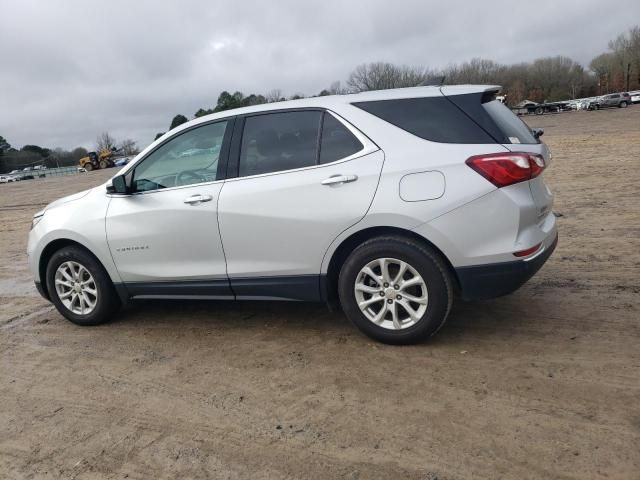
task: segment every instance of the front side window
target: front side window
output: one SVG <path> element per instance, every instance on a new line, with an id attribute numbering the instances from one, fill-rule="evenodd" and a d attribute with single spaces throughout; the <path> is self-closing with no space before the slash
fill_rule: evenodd
<path id="1" fill-rule="evenodd" d="M 147 191 L 214 181 L 217 180 L 218 164 L 224 137 L 228 121 L 222 121 L 190 129 L 166 142 L 144 159 L 135 169 L 133 177 L 133 189 L 138 192 Z"/>
<path id="2" fill-rule="evenodd" d="M 248 176 L 301 168 L 317 164 L 318 142 L 320 123 L 322 112 L 318 111 L 296 111 L 265 114 L 253 116 L 246 118 L 241 145 L 239 164 L 239 176 Z"/>

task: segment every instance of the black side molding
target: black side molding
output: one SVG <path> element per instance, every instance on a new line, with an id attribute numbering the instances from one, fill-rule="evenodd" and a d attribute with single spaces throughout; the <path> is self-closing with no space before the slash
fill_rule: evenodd
<path id="1" fill-rule="evenodd" d="M 257 277 L 249 278 L 230 278 L 231 287 L 237 299 L 292 300 L 318 302 L 322 300 L 321 295 L 320 281 L 321 275 L 301 275 L 296 276 Z"/>

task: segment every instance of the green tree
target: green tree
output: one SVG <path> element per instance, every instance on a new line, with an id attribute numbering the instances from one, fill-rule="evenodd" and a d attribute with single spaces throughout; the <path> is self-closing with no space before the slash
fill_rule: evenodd
<path id="1" fill-rule="evenodd" d="M 50 149 L 41 147 L 36 145 L 25 145 L 19 150 L 26 152 L 30 152 L 35 153 L 43 157 L 47 157 L 50 153 Z"/>
<path id="2" fill-rule="evenodd" d="M 171 130 L 184 123 L 188 122 L 188 120 L 184 115 L 180 114 L 178 114 L 172 119 L 169 130 Z"/>
<path id="3" fill-rule="evenodd" d="M 164 132 L 161 132 L 157 133 L 154 139 L 154 141 L 158 139 L 164 135 L 166 133 Z"/>
<path id="4" fill-rule="evenodd" d="M 12 147 L 4 137 L 0 136 L 0 155 L 7 151 Z"/>

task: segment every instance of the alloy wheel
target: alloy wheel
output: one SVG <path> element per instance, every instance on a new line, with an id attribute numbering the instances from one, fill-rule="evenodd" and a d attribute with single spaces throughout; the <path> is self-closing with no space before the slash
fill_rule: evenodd
<path id="1" fill-rule="evenodd" d="M 88 315 L 95 309 L 98 298 L 98 292 L 96 283 L 89 270 L 79 263 L 74 261 L 68 261 L 63 263 L 57 268 L 54 278 L 56 293 L 64 306 L 73 313 L 79 315 Z"/>
<path id="2" fill-rule="evenodd" d="M 381 327 L 390 330 L 399 330 L 408 328 L 414 325 L 423 317 L 428 305 L 428 291 L 426 283 L 418 271 L 405 261 L 392 258 L 378 258 L 366 264 L 357 275 L 354 287 L 355 298 L 359 308 L 368 320 Z"/>

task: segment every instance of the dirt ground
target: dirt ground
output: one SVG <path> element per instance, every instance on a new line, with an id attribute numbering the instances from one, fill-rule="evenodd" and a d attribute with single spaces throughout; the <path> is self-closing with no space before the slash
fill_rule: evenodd
<path id="1" fill-rule="evenodd" d="M 542 127 L 555 158 L 545 177 L 556 195 L 560 241 L 555 253 L 538 275 L 513 295 L 492 301 L 456 304 L 446 326 L 428 343 L 407 348 L 376 344 L 357 332 L 340 313 L 330 313 L 322 305 L 287 303 L 136 302 L 109 325 L 84 329 L 67 322 L 35 292 L 25 263 L 26 238 L 32 213 L 56 198 L 103 182 L 113 171 L 0 185 L 0 478 L 61 478 L 380 479 L 598 479 L 640 479 L 640 105 L 621 110 L 568 113 L 527 118 L 532 126 Z"/>

